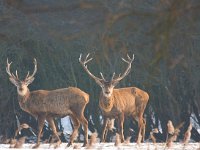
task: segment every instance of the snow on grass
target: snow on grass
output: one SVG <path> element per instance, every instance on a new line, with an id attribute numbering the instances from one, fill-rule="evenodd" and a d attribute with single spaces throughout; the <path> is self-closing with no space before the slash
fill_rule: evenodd
<path id="1" fill-rule="evenodd" d="M 163 149 L 170 150 L 200 150 L 200 146 L 199 143 L 190 143 L 186 146 L 184 147 L 182 143 L 173 143 L 172 147 L 171 148 L 167 148 L 165 147 L 165 143 L 158 143 L 155 145 L 152 143 L 143 143 L 139 145 L 135 144 L 137 143 L 124 144 L 120 144 L 118 147 L 114 146 L 114 143 L 97 143 L 92 147 L 89 148 L 92 149 L 97 149 L 102 150 L 100 149 L 105 149 L 110 150 L 108 149 L 117 150 L 130 150 L 128 149 L 137 150 L 156 150 L 154 149 L 161 150 L 165 150 Z M 57 149 L 65 149 L 72 150 L 76 148 L 77 149 L 82 149 L 80 150 L 88 149 L 85 147 L 81 147 L 83 143 L 75 143 L 71 146 L 70 147 L 66 147 L 67 144 L 66 143 L 62 143 Z M 48 149 L 55 150 L 53 146 L 53 144 L 49 149 L 49 144 L 41 144 L 41 145 L 38 149 L 38 150 L 43 149 Z M 12 149 L 14 148 L 9 148 L 10 145 L 8 144 L 0 144 L 0 149 Z M 32 149 L 32 146 L 35 144 L 24 144 L 22 148 L 20 149 Z"/>

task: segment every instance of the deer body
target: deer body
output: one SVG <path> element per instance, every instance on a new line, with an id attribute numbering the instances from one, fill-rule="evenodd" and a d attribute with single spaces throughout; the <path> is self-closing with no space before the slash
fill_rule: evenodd
<path id="1" fill-rule="evenodd" d="M 51 116 L 63 117 L 67 115 L 72 115 L 75 110 L 73 109 L 77 109 L 78 105 L 84 105 L 88 103 L 89 101 L 89 95 L 86 93 L 77 88 L 73 87 L 68 87 L 70 88 L 66 88 L 49 91 L 45 90 L 41 90 L 33 91 L 32 92 L 28 91 L 27 92 L 24 96 L 18 96 L 20 107 L 25 111 L 37 118 L 39 114 L 45 113 L 53 115 Z M 81 110 L 80 108 L 76 111 Z"/>
<path id="2" fill-rule="evenodd" d="M 119 132 L 118 130 L 122 142 L 124 142 L 123 127 L 124 119 L 125 115 L 127 116 L 131 116 L 138 121 L 139 132 L 138 135 L 137 143 L 140 143 L 142 139 L 144 140 L 145 131 L 145 127 L 146 123 L 143 117 L 143 114 L 150 96 L 144 91 L 138 88 L 134 87 L 128 87 L 124 88 L 114 89 L 115 87 L 119 82 L 121 80 L 129 73 L 131 68 L 131 64 L 134 59 L 134 54 L 132 58 L 130 58 L 127 54 L 128 60 L 125 60 L 123 57 L 122 60 L 128 64 L 127 68 L 126 68 L 125 72 L 117 77 L 115 77 L 115 73 L 113 73 L 112 79 L 108 81 L 104 77 L 102 73 L 100 71 L 101 78 L 99 78 L 93 75 L 88 69 L 86 64 L 94 58 L 92 58 L 88 59 L 89 53 L 83 61 L 82 59 L 82 55 L 80 55 L 79 61 L 83 67 L 90 77 L 94 79 L 96 83 L 100 86 L 102 90 L 100 94 L 99 101 L 99 105 L 102 111 L 102 112 L 104 119 L 102 134 L 102 142 L 105 142 L 105 138 L 107 131 L 107 125 L 109 120 L 115 118 L 117 118 L 118 122 Z"/>
<path id="3" fill-rule="evenodd" d="M 108 118 L 117 116 L 118 115 L 121 113 L 123 113 L 127 115 L 131 115 L 135 117 L 138 117 L 138 113 L 142 110 L 140 109 L 145 109 L 146 105 L 148 101 L 149 97 L 147 93 L 135 87 L 126 87 L 128 88 L 124 88 L 114 89 L 111 97 L 108 98 L 104 96 L 102 92 L 101 92 L 99 100 L 99 105 L 104 115 L 108 117 Z"/>
<path id="4" fill-rule="evenodd" d="M 63 88 L 49 91 L 47 90 L 41 90 L 31 91 L 28 89 L 28 85 L 33 82 L 35 74 L 37 70 L 37 63 L 35 59 L 34 61 L 35 67 L 34 71 L 32 75 L 27 74 L 26 78 L 22 82 L 18 77 L 17 70 L 15 75 L 10 72 L 10 67 L 11 63 L 8 63 L 7 59 L 7 65 L 6 70 L 9 76 L 10 81 L 17 87 L 18 96 L 19 104 L 22 109 L 30 114 L 35 117 L 38 121 L 38 136 L 36 145 L 32 148 L 39 148 L 41 133 L 46 119 L 53 133 L 57 139 L 56 147 L 60 145 L 61 141 L 58 135 L 54 121 L 54 117 L 64 117 L 68 115 L 71 117 L 74 127 L 68 146 L 72 144 L 80 126 L 80 122 L 83 125 L 85 134 L 84 143 L 84 147 L 88 142 L 88 123 L 84 115 L 84 111 L 85 107 L 89 101 L 89 95 L 86 93 L 75 87 Z"/>
<path id="5" fill-rule="evenodd" d="M 118 119 L 119 126 L 119 130 L 122 142 L 124 141 L 123 128 L 124 116 L 130 116 L 136 120 L 138 121 L 138 125 L 140 130 L 141 130 L 139 134 L 144 138 L 145 130 L 144 132 L 145 129 L 139 127 L 144 125 L 143 124 L 143 113 L 148 102 L 149 97 L 147 93 L 144 91 L 138 88 L 134 87 L 126 87 L 128 88 L 124 88 L 114 89 L 112 95 L 108 98 L 104 96 L 103 92 L 101 92 L 99 100 L 99 105 L 102 111 L 102 113 L 104 117 L 105 122 L 103 126 L 102 135 L 102 141 L 104 142 L 106 137 L 106 133 L 105 135 L 106 129 L 107 119 L 111 119 L 113 118 Z M 140 140 L 136 142 L 140 143 Z"/>

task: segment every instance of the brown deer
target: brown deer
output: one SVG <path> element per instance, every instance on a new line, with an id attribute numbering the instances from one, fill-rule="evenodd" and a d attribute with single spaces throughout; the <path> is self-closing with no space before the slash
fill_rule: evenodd
<path id="1" fill-rule="evenodd" d="M 76 134 L 81 123 L 84 128 L 85 137 L 84 142 L 84 147 L 88 142 L 88 123 L 84 115 L 84 110 L 86 105 L 89 101 L 89 95 L 86 93 L 75 87 L 64 88 L 60 89 L 52 90 L 51 91 L 45 90 L 29 91 L 28 85 L 34 81 L 34 76 L 37 70 L 37 62 L 34 58 L 34 70 L 31 76 L 29 72 L 24 80 L 19 80 L 17 70 L 16 71 L 16 75 L 10 72 L 10 68 L 12 61 L 10 64 L 7 58 L 7 64 L 6 71 L 9 76 L 9 80 L 17 87 L 18 97 L 19 104 L 22 109 L 30 114 L 35 117 L 38 121 L 38 132 L 37 143 L 32 147 L 35 148 L 39 147 L 40 143 L 40 139 L 45 120 L 48 122 L 51 128 L 54 135 L 57 139 L 57 144 L 56 142 L 55 147 L 57 147 L 62 143 L 58 135 L 54 121 L 54 117 L 64 117 L 68 115 L 70 116 L 73 122 L 74 128 L 69 142 L 67 146 L 69 146 L 73 143 L 74 139 L 74 134 Z"/>
<path id="2" fill-rule="evenodd" d="M 101 90 L 99 101 L 99 105 L 102 111 L 102 113 L 104 117 L 104 121 L 102 135 L 102 142 L 105 142 L 105 133 L 108 120 L 108 119 L 117 118 L 118 120 L 119 134 L 122 142 L 124 142 L 123 127 L 124 120 L 124 116 L 127 115 L 131 116 L 138 121 L 139 132 L 138 135 L 137 143 L 141 143 L 142 137 L 144 141 L 145 129 L 145 121 L 143 117 L 143 114 L 147 104 L 149 97 L 149 95 L 144 91 L 136 87 L 130 87 L 115 89 L 114 88 L 119 82 L 121 80 L 126 76 L 127 76 L 130 71 L 131 67 L 131 64 L 134 59 L 134 54 L 132 58 L 130 58 L 127 54 L 128 60 L 125 60 L 123 57 L 122 60 L 128 64 L 127 68 L 126 68 L 125 72 L 117 77 L 115 77 L 115 73 L 113 73 L 113 75 L 110 81 L 107 81 L 104 77 L 102 73 L 100 71 L 101 78 L 99 78 L 93 75 L 88 69 L 86 64 L 94 58 L 92 58 L 88 59 L 89 55 L 89 53 L 83 61 L 82 59 L 82 55 L 81 53 L 79 60 L 80 63 L 84 69 L 89 75 L 89 76 L 95 80 L 97 84 L 101 87 L 102 91 Z"/>

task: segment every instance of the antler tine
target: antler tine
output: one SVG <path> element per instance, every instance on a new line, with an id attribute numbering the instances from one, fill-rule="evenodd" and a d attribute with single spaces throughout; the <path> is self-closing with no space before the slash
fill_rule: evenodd
<path id="1" fill-rule="evenodd" d="M 88 59 L 88 58 L 90 54 L 91 53 L 88 53 L 85 59 L 84 64 L 86 64 L 94 58 L 92 58 Z"/>
<path id="2" fill-rule="evenodd" d="M 37 61 L 34 57 L 34 62 L 33 60 L 34 66 L 34 70 L 32 74 L 32 75 L 29 76 L 29 70 L 26 77 L 25 80 L 29 80 L 33 78 L 37 71 Z"/>
<path id="3" fill-rule="evenodd" d="M 29 72 L 30 74 L 29 70 L 26 76 L 27 79 L 29 76 Z"/>
<path id="4" fill-rule="evenodd" d="M 18 73 L 16 69 L 16 78 L 19 79 L 18 77 Z"/>
<path id="5" fill-rule="evenodd" d="M 100 85 L 100 81 L 104 79 L 101 79 L 93 75 L 88 69 L 86 64 L 94 58 L 92 58 L 88 59 L 88 58 L 90 54 L 89 52 L 86 56 L 86 57 L 83 61 L 82 58 L 82 54 L 80 54 L 79 61 L 82 66 L 84 69 L 88 74 L 88 75 L 98 82 Z"/>
<path id="6" fill-rule="evenodd" d="M 134 59 L 134 53 L 131 59 L 130 57 L 127 53 L 127 56 L 128 60 L 127 60 L 123 58 L 121 59 L 125 62 L 128 63 L 132 63 Z"/>
<path id="7" fill-rule="evenodd" d="M 123 58 L 121 58 L 124 62 L 129 63 L 129 61 L 128 61 Z"/>
<path id="8" fill-rule="evenodd" d="M 111 81 L 113 80 L 115 76 L 115 71 L 112 76 Z"/>
<path id="9" fill-rule="evenodd" d="M 87 63 L 93 59 L 94 58 L 91 58 L 89 59 L 84 63 Z"/>
<path id="10" fill-rule="evenodd" d="M 131 62 L 133 62 L 134 58 L 134 53 L 132 56 Z"/>
<path id="11" fill-rule="evenodd" d="M 134 58 L 134 53 L 132 58 L 130 58 L 130 57 L 127 53 L 127 56 L 128 60 L 127 60 L 123 58 L 121 59 L 128 64 L 127 68 L 123 74 L 122 75 L 121 77 L 119 74 L 118 78 L 117 78 L 113 80 L 117 82 L 123 79 L 130 71 L 131 67 L 131 63 L 133 62 Z"/>
<path id="12" fill-rule="evenodd" d="M 79 57 L 79 62 L 81 62 L 82 56 L 82 52 Z"/>
<path id="13" fill-rule="evenodd" d="M 32 75 L 30 76 L 32 77 L 36 74 L 37 70 L 37 62 L 35 58 L 34 59 L 34 63 L 33 61 L 34 65 L 34 71 Z"/>
<path id="14" fill-rule="evenodd" d="M 87 60 L 88 56 L 89 58 L 90 53 L 89 52 L 86 56 L 85 60 Z"/>
<path id="15" fill-rule="evenodd" d="M 8 75 L 12 78 L 17 81 L 18 79 L 18 75 L 16 70 L 16 76 L 12 73 L 10 71 L 10 67 L 12 63 L 11 61 L 10 64 L 7 57 L 7 62 L 6 71 Z"/>
<path id="16" fill-rule="evenodd" d="M 86 65 L 85 64 L 87 63 L 93 59 L 94 58 L 91 58 L 87 60 L 88 56 L 89 58 L 90 53 L 88 53 L 84 61 L 82 61 L 82 54 L 80 54 L 79 61 L 79 62 L 84 64 L 84 66 L 88 66 Z"/>
<path id="17" fill-rule="evenodd" d="M 100 74 L 103 80 L 106 81 L 101 71 Z"/>
<path id="18" fill-rule="evenodd" d="M 130 57 L 127 53 L 127 57 L 130 61 L 132 59 Z"/>
<path id="19" fill-rule="evenodd" d="M 11 76 L 13 75 L 10 73 L 10 66 L 12 63 L 11 61 L 9 64 L 8 59 L 7 57 L 7 62 L 6 71 L 10 77 Z"/>
<path id="20" fill-rule="evenodd" d="M 11 73 L 11 76 L 17 79 L 13 73 Z"/>
<path id="21" fill-rule="evenodd" d="M 132 57 L 132 59 L 127 53 L 127 58 L 131 61 L 135 60 L 134 59 L 134 53 Z"/>

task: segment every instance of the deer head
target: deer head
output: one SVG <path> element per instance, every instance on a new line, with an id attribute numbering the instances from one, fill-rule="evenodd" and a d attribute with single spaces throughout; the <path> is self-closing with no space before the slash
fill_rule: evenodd
<path id="1" fill-rule="evenodd" d="M 126 76 L 127 76 L 130 71 L 131 67 L 131 63 L 133 62 L 134 58 L 134 53 L 132 58 L 131 59 L 127 53 L 127 60 L 123 58 L 121 59 L 128 64 L 128 65 L 125 71 L 122 75 L 120 73 L 118 77 L 115 77 L 115 72 L 114 72 L 110 81 L 107 81 L 104 77 L 102 73 L 100 71 L 101 78 L 99 78 L 93 75 L 88 69 L 86 64 L 94 58 L 88 58 L 90 54 L 87 54 L 86 58 L 83 61 L 82 58 L 82 54 L 80 54 L 79 61 L 82 66 L 83 66 L 84 70 L 88 73 L 90 77 L 94 79 L 98 85 L 102 88 L 103 95 L 106 97 L 111 97 L 114 88 L 119 82 L 121 80 Z"/>
<path id="2" fill-rule="evenodd" d="M 32 83 L 34 80 L 34 75 L 36 74 L 37 70 L 37 62 L 35 58 L 34 60 L 34 70 L 32 74 L 33 75 L 29 75 L 29 70 L 24 80 L 20 80 L 18 76 L 17 69 L 15 75 L 14 74 L 10 72 L 10 67 L 12 63 L 12 62 L 9 63 L 7 58 L 7 64 L 6 71 L 9 76 L 9 79 L 11 82 L 12 83 L 17 87 L 17 91 L 20 96 L 25 96 L 25 95 L 28 91 L 28 85 Z"/>

